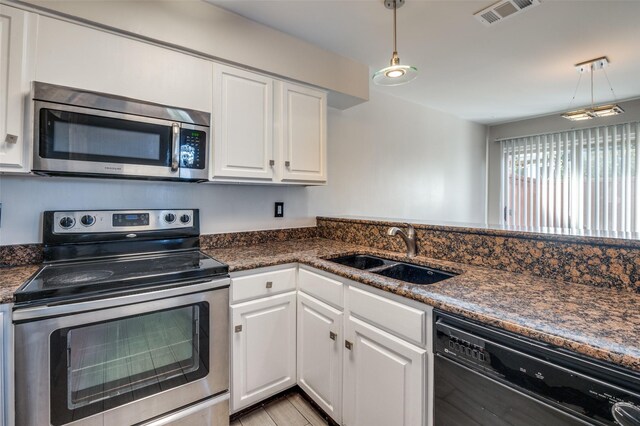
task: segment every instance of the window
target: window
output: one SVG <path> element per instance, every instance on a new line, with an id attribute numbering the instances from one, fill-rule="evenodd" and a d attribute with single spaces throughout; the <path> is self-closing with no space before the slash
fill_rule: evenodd
<path id="1" fill-rule="evenodd" d="M 640 139 L 640 122 L 630 123 L 504 140 L 500 141 L 502 154 L 501 169 L 501 206 L 503 226 L 516 229 L 559 228 L 589 232 L 604 231 L 619 233 L 640 231 Z"/>

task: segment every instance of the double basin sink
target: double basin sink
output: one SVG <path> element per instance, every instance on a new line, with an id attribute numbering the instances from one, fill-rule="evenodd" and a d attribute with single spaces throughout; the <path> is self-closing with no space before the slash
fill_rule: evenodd
<path id="1" fill-rule="evenodd" d="M 453 277 L 458 274 L 433 269 L 426 267 L 377 257 L 368 255 L 361 255 L 357 254 L 328 259 L 327 260 L 346 266 L 370 272 L 398 280 L 418 285 L 428 285 Z"/>

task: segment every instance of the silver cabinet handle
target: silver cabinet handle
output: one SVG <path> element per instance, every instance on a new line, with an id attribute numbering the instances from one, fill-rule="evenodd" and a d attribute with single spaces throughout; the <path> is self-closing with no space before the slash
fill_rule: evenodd
<path id="1" fill-rule="evenodd" d="M 266 281 L 266 287 L 267 289 L 271 289 L 273 287 L 273 283 L 272 281 L 268 281 L 267 283 Z"/>
<path id="2" fill-rule="evenodd" d="M 269 164 L 272 168 L 275 164 L 275 160 L 269 160 Z"/>
<path id="3" fill-rule="evenodd" d="M 289 168 L 290 166 L 290 161 L 285 161 L 285 167 Z"/>
<path id="4" fill-rule="evenodd" d="M 5 138 L 5 142 L 9 144 L 13 144 L 17 143 L 18 139 L 18 136 L 16 135 L 11 134 L 7 133 Z"/>
<path id="5" fill-rule="evenodd" d="M 176 123 L 172 123 L 172 145 L 171 152 L 172 150 L 171 167 L 172 172 L 178 171 L 179 167 L 180 143 L 179 145 L 180 126 Z"/>
<path id="6" fill-rule="evenodd" d="M 346 340 L 345 341 L 345 348 L 349 350 L 352 350 L 353 346 L 354 345 L 350 342 Z"/>
<path id="7" fill-rule="evenodd" d="M 237 333 L 241 332 L 243 327 L 241 326 L 243 325 L 236 325 L 234 328 L 235 333 Z"/>
<path id="8" fill-rule="evenodd" d="M 331 331 L 330 330 L 329 336 L 331 340 L 336 341 L 337 337 L 337 334 Z"/>

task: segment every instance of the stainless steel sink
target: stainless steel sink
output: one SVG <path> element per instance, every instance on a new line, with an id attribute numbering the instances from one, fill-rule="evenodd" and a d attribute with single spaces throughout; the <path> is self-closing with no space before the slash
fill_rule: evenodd
<path id="1" fill-rule="evenodd" d="M 381 258 L 374 256 L 356 254 L 329 259 L 327 260 L 361 270 L 364 270 L 398 280 L 420 285 L 425 285 L 432 284 L 452 277 L 458 274 L 437 270 L 432 268 Z"/>

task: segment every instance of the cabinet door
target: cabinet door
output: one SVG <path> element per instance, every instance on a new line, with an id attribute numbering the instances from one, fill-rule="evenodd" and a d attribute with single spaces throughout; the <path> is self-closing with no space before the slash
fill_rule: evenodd
<path id="1" fill-rule="evenodd" d="M 292 292 L 231 306 L 232 326 L 232 352 L 231 411 L 235 412 L 296 384 L 296 293 Z"/>
<path id="2" fill-rule="evenodd" d="M 282 135 L 285 165 L 282 174 L 283 180 L 292 181 L 300 181 L 321 182 L 326 181 L 326 93 L 289 83 L 283 83 L 282 99 L 283 109 L 282 117 L 283 123 Z"/>
<path id="3" fill-rule="evenodd" d="M 342 392 L 342 373 L 343 351 L 342 320 L 343 316 L 341 312 L 314 298 L 300 292 L 298 296 L 297 314 L 298 318 L 297 360 L 298 384 L 318 405 L 338 423 L 341 424 Z"/>
<path id="4" fill-rule="evenodd" d="M 204 59 L 120 35 L 53 18 L 41 16 L 38 23 L 37 42 L 36 80 L 54 84 L 117 95 L 172 106 L 210 112 L 212 107 L 212 63 Z"/>
<path id="5" fill-rule="evenodd" d="M 0 172 L 30 172 L 30 160 L 29 156 L 31 141 L 27 110 L 30 105 L 30 86 L 33 70 L 33 49 L 36 15 L 0 4 Z"/>
<path id="6" fill-rule="evenodd" d="M 345 327 L 347 344 L 351 343 L 351 350 L 345 350 L 344 409 L 343 418 L 345 426 L 421 426 L 425 424 L 426 412 L 426 372 L 425 368 L 427 356 L 425 351 L 379 329 L 350 316 Z"/>
<path id="7" fill-rule="evenodd" d="M 260 179 L 272 180 L 273 176 L 274 153 L 273 148 L 273 79 L 264 76 L 226 66 L 216 65 L 214 73 L 214 119 L 215 137 L 213 155 L 214 172 L 212 177 Z"/>

